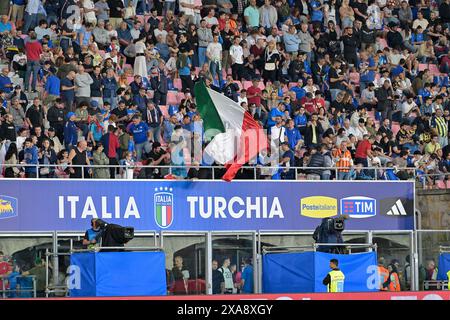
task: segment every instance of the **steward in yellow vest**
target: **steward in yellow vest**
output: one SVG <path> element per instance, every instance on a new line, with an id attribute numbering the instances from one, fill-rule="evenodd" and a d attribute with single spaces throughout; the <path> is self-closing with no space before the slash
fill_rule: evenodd
<path id="1" fill-rule="evenodd" d="M 338 267 L 338 260 L 336 259 L 331 259 L 330 262 L 330 268 L 332 269 L 323 280 L 323 284 L 327 286 L 327 292 L 334 292 L 332 293 L 340 292 L 344 292 L 344 286 L 345 276 L 342 272 Z"/>

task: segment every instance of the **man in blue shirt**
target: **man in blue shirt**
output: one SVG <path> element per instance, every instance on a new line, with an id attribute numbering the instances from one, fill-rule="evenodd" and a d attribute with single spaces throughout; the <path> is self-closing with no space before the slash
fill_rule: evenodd
<path id="1" fill-rule="evenodd" d="M 24 143 L 25 148 L 24 149 L 24 158 L 23 163 L 28 164 L 26 165 L 31 165 L 33 166 L 29 166 L 25 167 L 25 173 L 27 178 L 37 178 L 37 168 L 38 167 L 32 165 L 36 165 L 38 164 L 38 148 L 34 145 L 32 140 L 31 138 L 27 138 Z"/>
<path id="2" fill-rule="evenodd" d="M 83 238 L 83 245 L 90 249 L 94 248 L 97 243 L 99 242 L 102 235 L 102 231 L 98 222 L 99 219 L 92 219 L 91 222 L 91 228 L 87 230 L 84 237 Z"/>
<path id="3" fill-rule="evenodd" d="M 324 15 L 322 10 L 324 6 L 325 5 L 322 5 L 320 1 L 314 0 L 312 0 L 310 4 L 312 9 L 311 20 L 313 22 L 322 24 L 323 19 Z"/>
<path id="4" fill-rule="evenodd" d="M 13 85 L 11 80 L 8 75 L 9 73 L 9 69 L 6 67 L 2 69 L 2 71 L 0 75 L 0 90 L 8 94 L 11 93 Z"/>
<path id="5" fill-rule="evenodd" d="M 70 71 L 65 78 L 64 78 L 60 81 L 61 89 L 61 99 L 63 100 L 66 107 L 68 111 L 74 111 L 74 105 L 73 107 L 75 96 L 75 85 L 74 83 L 75 73 L 74 71 Z"/>
<path id="6" fill-rule="evenodd" d="M 294 167 L 295 165 L 295 159 L 293 150 L 290 149 L 288 141 L 281 144 L 282 156 L 282 158 L 280 162 L 280 165 L 282 165 L 287 168 Z M 295 178 L 295 170 L 293 169 L 286 169 L 282 171 L 281 176 L 283 180 L 294 180 Z"/>
<path id="7" fill-rule="evenodd" d="M 69 112 L 66 117 L 68 120 L 65 125 L 64 128 L 64 140 L 65 148 L 68 152 L 77 145 L 78 139 L 78 128 L 75 123 L 76 117 L 76 116 L 74 112 Z"/>
<path id="8" fill-rule="evenodd" d="M 130 124 L 128 128 L 128 132 L 132 135 L 135 145 L 135 149 L 137 154 L 137 159 L 139 162 L 142 158 L 142 155 L 145 145 L 148 141 L 148 136 L 149 128 L 147 124 L 141 120 L 141 116 L 139 115 L 135 115 L 132 119 L 132 123 Z"/>
<path id="9" fill-rule="evenodd" d="M 375 70 L 377 70 L 377 68 L 374 61 L 372 57 L 369 57 L 366 51 L 362 51 L 360 54 L 359 68 L 360 74 L 360 92 L 361 92 L 366 88 L 369 83 L 373 83 L 375 79 Z"/>
<path id="10" fill-rule="evenodd" d="M 276 124 L 276 117 L 284 117 L 284 105 L 283 103 L 279 103 L 277 107 L 270 110 L 268 119 L 267 124 L 269 128 L 270 128 Z"/>
<path id="11" fill-rule="evenodd" d="M 6 15 L 2 15 L 0 22 L 0 33 L 9 32 L 11 32 L 12 28 L 11 22 L 8 21 L 8 16 Z"/>
<path id="12" fill-rule="evenodd" d="M 295 92 L 296 96 L 296 100 L 298 100 L 298 101 L 306 95 L 306 91 L 303 88 L 303 81 L 302 79 L 298 79 L 297 87 L 296 85 L 289 90 Z"/>
<path id="13" fill-rule="evenodd" d="M 60 95 L 60 88 L 61 82 L 59 78 L 51 71 L 54 71 L 50 69 L 44 86 L 45 89 L 45 93 L 44 104 L 47 105 L 55 101 Z"/>
<path id="14" fill-rule="evenodd" d="M 287 122 L 286 129 L 285 133 L 288 140 L 288 144 L 291 150 L 295 150 L 296 147 L 302 139 L 302 137 L 298 129 L 295 127 L 294 120 L 290 119 Z"/>
<path id="15" fill-rule="evenodd" d="M 250 294 L 254 292 L 254 286 L 253 271 L 253 267 L 251 263 L 251 258 L 246 258 L 244 264 L 245 262 L 244 268 L 242 272 L 242 277 L 241 281 L 242 293 L 245 293 Z"/>

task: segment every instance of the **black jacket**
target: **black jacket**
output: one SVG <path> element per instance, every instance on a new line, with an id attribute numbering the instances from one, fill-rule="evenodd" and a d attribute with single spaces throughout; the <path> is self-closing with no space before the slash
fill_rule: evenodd
<path id="1" fill-rule="evenodd" d="M 65 109 L 60 109 L 55 106 L 51 106 L 53 107 L 50 107 L 47 113 L 47 119 L 52 127 L 53 127 L 56 125 L 64 125 L 64 124 L 66 113 Z M 63 119 L 61 120 L 57 119 L 59 118 Z"/>
<path id="2" fill-rule="evenodd" d="M 321 153 L 319 151 L 312 155 L 309 163 L 308 166 L 309 167 L 313 168 L 314 167 L 324 167 L 325 163 L 325 156 Z M 312 174 L 321 175 L 324 170 L 322 169 L 310 169 L 312 170 L 308 170 L 308 174 Z"/>
<path id="3" fill-rule="evenodd" d="M 16 132 L 15 128 L 14 123 L 9 124 L 5 121 L 6 122 L 3 122 L 0 128 L 0 141 L 7 140 L 14 142 L 16 141 Z"/>
<path id="4" fill-rule="evenodd" d="M 305 142 L 306 146 L 310 146 L 312 145 L 313 133 L 313 127 L 311 126 L 307 126 L 305 132 Z M 323 132 L 323 129 L 320 123 L 318 122 L 317 121 L 317 126 L 315 127 L 317 140 L 317 144 L 321 142 L 321 136 Z"/>
<path id="5" fill-rule="evenodd" d="M 403 46 L 403 39 L 402 35 L 398 32 L 397 31 L 395 32 L 389 31 L 387 34 L 387 43 L 389 47 L 394 48 L 402 48 Z"/>
<path id="6" fill-rule="evenodd" d="M 378 100 L 377 109 L 377 111 L 381 111 L 379 112 L 385 111 L 390 108 L 392 108 L 392 100 L 388 100 L 388 97 L 393 97 L 393 93 L 391 89 L 385 89 L 383 85 L 375 91 L 375 95 Z"/>

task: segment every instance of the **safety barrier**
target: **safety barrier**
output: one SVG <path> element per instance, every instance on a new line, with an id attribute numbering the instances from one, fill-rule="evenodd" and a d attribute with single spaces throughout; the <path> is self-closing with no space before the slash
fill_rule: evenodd
<path id="1" fill-rule="evenodd" d="M 446 189 L 450 188 L 450 173 L 426 173 L 421 170 L 410 167 L 402 167 L 398 168 L 390 167 L 364 167 L 360 168 L 352 167 L 287 167 L 259 166 L 242 166 L 241 170 L 246 170 L 248 175 L 251 174 L 251 179 L 255 180 L 263 180 L 277 173 L 292 171 L 294 175 L 294 180 L 338 180 L 339 173 L 345 170 L 350 174 L 341 180 L 391 180 L 385 176 L 386 172 L 392 170 L 409 174 L 409 180 L 414 180 L 420 183 L 416 185 L 424 188 L 435 187 L 441 189 Z M 143 165 L 138 163 L 134 165 L 73 165 L 65 167 L 60 165 L 38 164 L 1 164 L 0 168 L 17 168 L 20 170 L 27 168 L 34 168 L 36 178 L 68 179 L 70 176 L 66 169 L 80 169 L 80 179 L 93 178 L 95 169 L 115 169 L 115 175 L 114 179 L 140 179 L 137 174 L 143 169 L 155 169 L 161 172 L 160 177 L 172 176 L 173 179 L 178 179 L 177 174 L 182 170 L 186 176 L 190 169 L 199 170 L 207 170 L 208 180 L 220 180 L 219 172 L 224 170 L 224 166 L 201 166 L 189 165 L 179 166 L 175 165 L 163 166 Z M 328 179 L 313 171 L 330 171 Z M 362 170 L 364 173 L 364 177 L 356 175 Z M 46 169 L 47 173 L 42 175 L 41 169 Z M 250 179 L 249 175 L 246 180 Z M 235 180 L 239 180 L 238 176 Z M 333 172 L 334 176 L 330 174 Z"/>
<path id="2" fill-rule="evenodd" d="M 2 290 L 0 290 L 2 298 L 7 298 L 11 296 L 12 293 L 15 297 L 21 297 L 21 293 L 33 292 L 33 297 L 35 298 L 37 297 L 36 276 L 32 275 L 26 276 L 15 276 L 16 280 L 19 278 L 28 278 L 32 279 L 32 289 L 22 289 L 24 288 L 15 289 L 7 288 L 7 283 L 9 284 L 10 281 L 9 276 L 5 275 L 1 275 L 0 280 L 2 280 Z"/>

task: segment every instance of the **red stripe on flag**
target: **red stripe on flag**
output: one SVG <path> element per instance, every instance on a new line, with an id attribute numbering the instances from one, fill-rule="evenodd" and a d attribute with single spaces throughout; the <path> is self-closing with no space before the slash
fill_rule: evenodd
<path id="1" fill-rule="evenodd" d="M 240 148 L 238 149 L 238 153 L 233 161 L 224 166 L 227 170 L 222 179 L 229 182 L 234 178 L 241 167 L 254 157 L 258 155 L 259 152 L 268 148 L 268 139 L 262 128 L 256 120 L 252 117 L 250 113 L 246 112 L 245 111 L 242 128 L 242 134 L 240 138 Z"/>
<path id="2" fill-rule="evenodd" d="M 166 206 L 166 222 L 167 226 L 171 224 L 172 220 L 172 206 Z"/>

